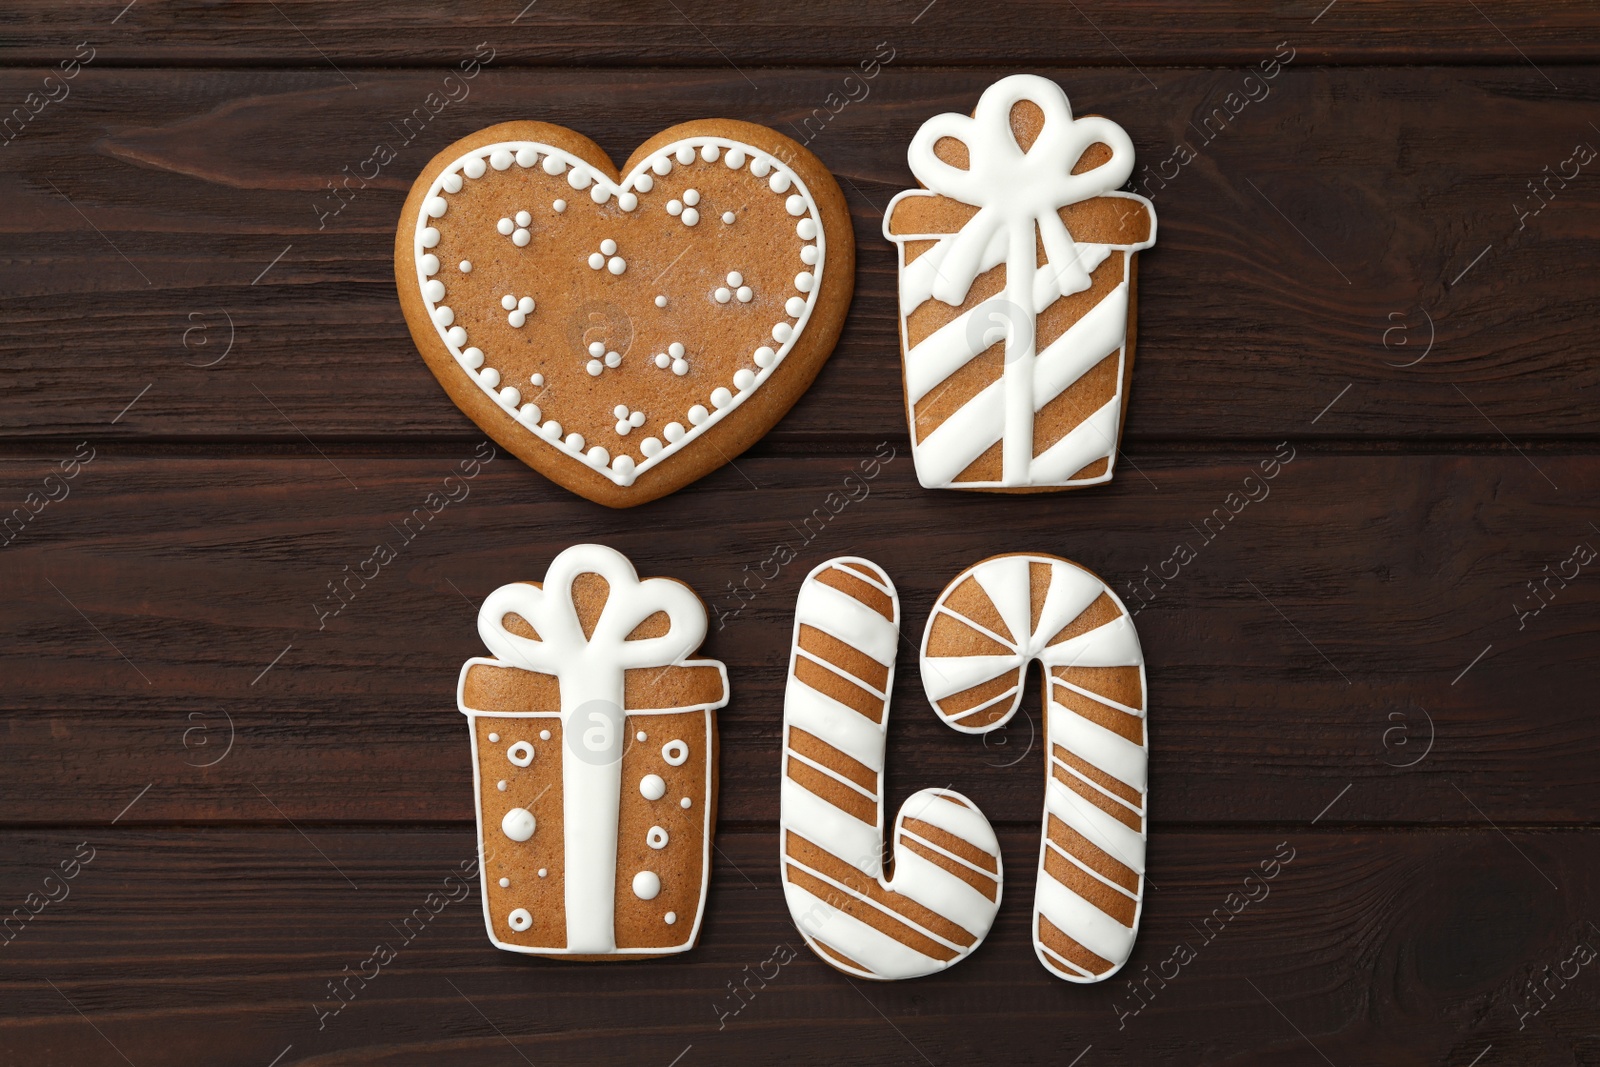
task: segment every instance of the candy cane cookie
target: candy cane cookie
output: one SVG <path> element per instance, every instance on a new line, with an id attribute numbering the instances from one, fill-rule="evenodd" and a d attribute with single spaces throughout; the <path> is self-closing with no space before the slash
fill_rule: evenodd
<path id="1" fill-rule="evenodd" d="M 850 975 L 879 981 L 920 977 L 954 965 L 974 951 L 990 930 L 1000 901 L 1003 875 L 999 844 L 989 822 L 973 802 L 952 790 L 929 788 L 911 795 L 893 823 L 892 877 L 884 875 L 884 756 L 900 621 L 896 587 L 878 566 L 860 557 L 838 557 L 822 564 L 805 578 L 798 597 L 785 700 L 780 823 L 780 867 L 790 913 L 809 946 L 828 964 Z"/>
<path id="2" fill-rule="evenodd" d="M 1070 982 L 1091 983 L 1110 977 L 1126 962 L 1136 937 L 1143 900 L 1147 822 L 1147 692 L 1142 654 L 1133 624 L 1122 602 L 1097 576 L 1075 564 L 1050 555 L 1018 553 L 988 558 L 966 569 L 941 593 L 929 618 L 921 649 L 921 673 L 926 694 L 943 720 L 955 730 L 980 735 L 1004 726 L 1019 709 L 1027 664 L 1038 660 L 1045 674 L 1046 785 L 1033 928 L 1035 953 L 1048 971 Z"/>

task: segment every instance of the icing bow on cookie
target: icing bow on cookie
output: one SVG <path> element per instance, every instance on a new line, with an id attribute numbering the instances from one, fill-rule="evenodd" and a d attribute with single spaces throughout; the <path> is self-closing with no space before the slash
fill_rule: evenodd
<path id="1" fill-rule="evenodd" d="M 1125 183 L 1132 171 L 1134 150 L 1130 139 L 1118 124 L 1097 115 L 1074 119 L 1066 93 L 1053 81 L 1033 75 L 1015 75 L 998 81 L 984 92 L 972 116 L 944 113 L 923 123 L 908 152 L 910 169 L 928 190 L 980 208 L 953 239 L 941 262 L 931 295 L 948 304 L 959 307 L 977 276 L 991 264 L 1004 258 L 1009 274 L 1017 263 L 1031 268 L 1035 261 L 1034 231 L 1036 226 L 1047 260 L 1036 276 L 1029 272 L 1035 310 L 1061 295 L 1088 289 L 1091 280 L 1079 260 L 1076 245 L 1058 213 L 1061 208 L 1112 191 Z M 1018 144 L 1011 125 L 1012 108 L 1024 101 L 1034 104 L 1043 114 L 1042 130 L 1026 150 Z M 936 156 L 935 146 L 946 137 L 964 145 L 970 165 L 964 170 Z M 1083 173 L 1071 173 L 1085 152 L 1097 142 L 1111 149 L 1110 160 Z M 1022 278 L 1008 278 L 1008 290 L 1027 292 Z M 1003 249 L 990 251 L 996 242 L 1004 242 Z"/>

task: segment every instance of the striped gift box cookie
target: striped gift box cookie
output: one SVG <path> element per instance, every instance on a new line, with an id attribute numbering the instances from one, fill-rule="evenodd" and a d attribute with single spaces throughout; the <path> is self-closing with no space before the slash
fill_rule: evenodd
<path id="1" fill-rule="evenodd" d="M 1156 227 L 1152 204 L 1141 196 L 1115 191 L 1131 174 L 1134 146 L 1119 125 L 1097 115 L 1074 119 L 1064 91 L 1048 79 L 1018 74 L 987 89 L 972 116 L 941 114 L 925 122 L 909 149 L 910 168 L 925 188 L 899 193 L 885 214 L 884 234 L 899 250 L 900 324 L 904 382 L 916 471 L 924 487 L 1038 492 L 1096 484 L 1111 479 L 1132 374 L 1137 251 L 1153 246 Z"/>
<path id="2" fill-rule="evenodd" d="M 1006 725 L 1020 706 L 1027 665 L 1038 660 L 1045 674 L 1046 787 L 1033 930 L 1036 955 L 1049 971 L 1068 982 L 1097 982 L 1114 974 L 1128 959 L 1138 929 L 1143 897 L 1148 809 L 1145 671 L 1137 635 L 1124 605 L 1096 575 L 1066 560 L 1047 555 L 1011 554 L 984 560 L 962 572 L 941 594 L 929 619 L 920 655 L 923 686 L 940 717 L 955 730 L 982 734 Z"/>
<path id="3" fill-rule="evenodd" d="M 907 799 L 894 821 L 892 877 L 885 877 L 883 780 L 887 724 L 899 633 L 899 605 L 894 585 L 878 566 L 864 559 L 840 556 L 809 573 L 799 593 L 785 699 L 779 862 L 790 912 L 809 946 L 826 962 L 849 975 L 882 980 L 920 977 L 950 967 L 977 949 L 993 923 L 1003 888 L 999 844 L 987 819 L 968 798 L 947 789 L 923 789 Z"/>

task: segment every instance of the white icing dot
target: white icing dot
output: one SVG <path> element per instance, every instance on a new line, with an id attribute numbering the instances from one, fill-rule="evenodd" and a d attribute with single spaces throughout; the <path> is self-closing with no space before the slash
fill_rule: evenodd
<path id="1" fill-rule="evenodd" d="M 750 164 L 750 170 L 753 175 L 757 177 L 764 177 L 771 171 L 771 162 L 765 157 L 758 156 L 753 158 Z"/>
<path id="2" fill-rule="evenodd" d="M 806 212 L 806 206 L 805 199 L 797 193 L 789 196 L 785 203 L 786 210 L 792 216 L 798 217 Z"/>
<path id="3" fill-rule="evenodd" d="M 482 366 L 484 356 L 480 349 L 472 347 L 467 349 L 462 353 L 464 362 L 471 369 L 476 369 Z"/>
<path id="4" fill-rule="evenodd" d="M 543 878 L 547 876 L 548 872 L 547 868 L 540 868 L 538 871 L 538 877 Z"/>
<path id="5" fill-rule="evenodd" d="M 682 222 L 687 226 L 695 226 L 699 220 L 699 214 L 697 210 L 693 208 L 686 208 L 683 213 L 682 218 Z"/>
<path id="6" fill-rule="evenodd" d="M 507 751 L 507 757 L 510 762 L 519 767 L 526 767 L 534 760 L 535 752 L 531 745 L 525 741 L 517 741 Z"/>
<path id="7" fill-rule="evenodd" d="M 613 368 L 619 366 L 622 358 L 619 352 L 612 351 L 608 351 L 604 358 L 605 366 Z"/>
<path id="8" fill-rule="evenodd" d="M 446 338 L 449 343 L 458 347 L 465 343 L 467 336 L 465 329 L 458 325 L 450 328 L 446 334 Z"/>
<path id="9" fill-rule="evenodd" d="M 744 280 L 742 274 L 737 271 L 727 273 L 726 282 L 728 286 L 736 288 L 743 285 Z"/>
<path id="10" fill-rule="evenodd" d="M 558 199 L 553 202 L 552 207 L 556 213 L 564 213 L 567 207 L 566 201 L 562 199 Z"/>
<path id="11" fill-rule="evenodd" d="M 507 386 L 500 390 L 499 397 L 500 401 L 505 405 L 511 407 L 515 407 L 520 404 L 521 400 L 520 392 L 515 387 Z"/>
<path id="12" fill-rule="evenodd" d="M 425 209 L 427 214 L 433 218 L 440 218 L 448 211 L 448 202 L 442 197 L 433 197 L 426 202 Z"/>
<path id="13" fill-rule="evenodd" d="M 713 144 L 708 144 L 702 147 L 701 154 L 702 159 L 708 162 L 714 162 L 720 157 L 720 148 Z"/>
<path id="14" fill-rule="evenodd" d="M 597 467 L 604 467 L 608 465 L 610 460 L 610 455 L 607 449 L 601 446 L 596 445 L 587 451 L 587 460 L 593 465 Z"/>
<path id="15" fill-rule="evenodd" d="M 684 437 L 685 432 L 685 428 L 679 423 L 675 421 L 668 424 L 663 431 L 663 435 L 669 443 L 675 443 Z"/>
<path id="16" fill-rule="evenodd" d="M 647 418 L 644 412 L 636 410 L 629 413 L 628 420 L 631 426 L 638 428 L 643 426 Z M 640 740 L 645 739 L 640 736 Z"/>
<path id="17" fill-rule="evenodd" d="M 687 165 L 695 161 L 695 153 L 693 147 L 688 145 L 680 145 L 675 154 L 677 162 L 682 165 Z"/>
<path id="18" fill-rule="evenodd" d="M 722 217 L 722 221 L 726 224 L 731 224 L 735 222 L 736 217 L 733 211 L 726 211 Z"/>
<path id="19" fill-rule="evenodd" d="M 532 837 L 536 829 L 536 818 L 524 808 L 511 808 L 502 819 L 501 828 L 506 837 L 517 842 L 525 842 Z"/>
<path id="20" fill-rule="evenodd" d="M 590 189 L 590 195 L 592 200 L 597 204 L 603 204 L 610 198 L 611 194 L 610 188 L 602 184 L 596 183 Z"/>
<path id="21" fill-rule="evenodd" d="M 496 732 L 492 732 L 487 735 L 488 739 L 491 743 L 497 743 L 499 740 L 499 734 Z"/>
<path id="22" fill-rule="evenodd" d="M 611 465 L 614 472 L 622 479 L 624 484 L 631 484 L 635 473 L 635 464 L 633 459 L 626 455 L 619 455 L 613 460 Z"/>
<path id="23" fill-rule="evenodd" d="M 671 199 L 666 206 L 666 210 L 668 214 L 675 217 L 681 215 L 683 210 L 683 205 L 678 199 Z"/>
<path id="24" fill-rule="evenodd" d="M 433 248 L 439 243 L 440 239 L 439 231 L 431 226 L 423 229 L 419 235 L 419 239 L 423 248 Z"/>
<path id="25" fill-rule="evenodd" d="M 635 737 L 636 741 L 643 742 L 647 740 L 648 736 L 646 732 L 641 730 L 641 731 L 636 732 Z"/>
<path id="26" fill-rule="evenodd" d="M 710 399 L 714 407 L 721 409 L 731 403 L 732 395 L 729 390 L 723 387 L 719 387 L 712 392 Z"/>
<path id="27" fill-rule="evenodd" d="M 530 296 L 524 296 L 518 302 L 517 309 L 525 314 L 533 312 L 536 306 L 535 300 Z"/>
<path id="28" fill-rule="evenodd" d="M 572 188 L 580 190 L 588 188 L 593 181 L 593 177 L 586 168 L 574 166 L 567 176 L 568 183 Z"/>
<path id="29" fill-rule="evenodd" d="M 545 383 L 545 379 L 542 373 L 535 372 L 530 377 L 531 384 L 537 387 L 542 387 Z M 547 735 L 543 738 L 548 739 Z"/>
<path id="30" fill-rule="evenodd" d="M 662 826 L 654 825 L 647 831 L 646 842 L 649 847 L 656 850 L 664 849 L 669 841 L 669 834 Z"/>
<path id="31" fill-rule="evenodd" d="M 646 799 L 652 801 L 659 800 L 665 793 L 665 781 L 657 774 L 647 774 L 640 780 L 639 789 L 642 796 Z"/>
<path id="32" fill-rule="evenodd" d="M 598 359 L 588 361 L 585 367 L 587 373 L 593 376 L 598 376 L 604 371 L 604 366 Z"/>
<path id="33" fill-rule="evenodd" d="M 748 286 L 740 286 L 736 293 L 737 298 L 740 302 L 749 303 L 753 298 L 753 290 Z"/>
<path id="34" fill-rule="evenodd" d="M 676 913 L 672 911 L 668 911 L 664 917 L 664 922 L 668 925 L 672 925 L 676 923 L 677 919 Z"/>
<path id="35" fill-rule="evenodd" d="M 680 801 L 680 807 L 684 809 L 689 809 L 692 805 L 692 800 L 688 797 L 683 797 Z"/>
<path id="36" fill-rule="evenodd" d="M 671 342 L 667 348 L 668 354 L 675 359 L 682 358 L 685 354 L 685 348 L 683 344 L 679 342 Z"/>
<path id="37" fill-rule="evenodd" d="M 648 437 L 640 443 L 640 451 L 647 458 L 653 457 L 661 451 L 662 445 L 658 438 L 652 437 Z"/>
<path id="38" fill-rule="evenodd" d="M 686 375 L 689 369 L 689 365 L 687 361 L 683 359 L 673 360 L 672 369 L 675 375 L 680 376 Z"/>
<path id="39" fill-rule="evenodd" d="M 626 262 L 624 258 L 619 256 L 612 256 L 607 263 L 607 269 L 613 276 L 620 275 L 626 270 Z"/>
<path id="40" fill-rule="evenodd" d="M 772 329 L 772 335 L 774 339 L 781 343 L 787 343 L 793 336 L 793 329 L 791 325 L 786 322 L 781 322 L 774 325 Z"/>
<path id="41" fill-rule="evenodd" d="M 467 177 L 474 179 L 480 178 L 485 172 L 486 167 L 484 160 L 480 157 L 474 156 L 466 161 L 463 166 L 463 170 Z"/>
<path id="42" fill-rule="evenodd" d="M 513 244 L 519 247 L 525 247 L 531 242 L 531 234 L 528 229 L 518 228 L 512 235 Z"/>
<path id="43" fill-rule="evenodd" d="M 419 263 L 425 276 L 430 276 L 436 274 L 439 269 L 439 261 L 437 257 L 431 253 L 425 255 L 420 259 Z"/>
<path id="44" fill-rule="evenodd" d="M 552 153 L 545 157 L 542 167 L 546 174 L 553 176 L 561 175 L 566 168 L 565 162 Z"/>
<path id="45" fill-rule="evenodd" d="M 542 416 L 541 409 L 535 404 L 531 403 L 527 403 L 522 405 L 519 412 L 519 417 L 526 425 L 533 426 L 537 426 Z"/>
<path id="46" fill-rule="evenodd" d="M 491 389 L 497 387 L 500 381 L 500 373 L 494 368 L 490 367 L 482 370 L 479 374 L 479 378 L 483 385 Z"/>
<path id="47" fill-rule="evenodd" d="M 790 188 L 791 180 L 787 172 L 779 168 L 773 172 L 769 180 L 769 186 L 774 193 L 782 194 Z"/>
<path id="48" fill-rule="evenodd" d="M 816 221 L 812 218 L 809 217 L 801 219 L 796 228 L 797 235 L 803 240 L 813 240 L 817 235 L 818 229 Z"/>
<path id="49" fill-rule="evenodd" d="M 807 245 L 801 249 L 801 256 L 802 262 L 809 266 L 814 265 L 818 262 L 819 256 L 819 249 L 814 245 Z"/>
<path id="50" fill-rule="evenodd" d="M 472 263 L 466 259 L 460 262 L 458 268 L 462 274 L 466 274 L 472 272 Z"/>
<path id="51" fill-rule="evenodd" d="M 516 227 L 512 220 L 508 217 L 501 218 L 497 224 L 497 230 L 501 235 L 509 236 Z"/>
<path id="52" fill-rule="evenodd" d="M 654 179 L 649 173 L 641 173 L 634 181 L 635 188 L 640 192 L 648 193 L 653 189 Z"/>
<path id="53" fill-rule="evenodd" d="M 497 781 L 497 789 L 500 791 L 506 791 L 508 784 L 507 780 L 501 780 Z"/>
<path id="54" fill-rule="evenodd" d="M 532 923 L 532 915 L 526 908 L 518 908 L 509 913 L 507 920 L 509 926 L 515 931 L 521 932 L 529 928 Z"/>
<path id="55" fill-rule="evenodd" d="M 626 212 L 631 212 L 637 208 L 638 204 L 638 200 L 637 195 L 631 192 L 625 192 L 618 195 L 618 205 L 620 209 Z"/>
<path id="56" fill-rule="evenodd" d="M 531 223 L 531 214 L 526 210 L 520 210 L 515 216 L 514 221 L 518 227 L 528 227 Z"/>
<path id="57" fill-rule="evenodd" d="M 591 357 L 599 357 L 603 355 L 606 349 L 603 342 L 596 341 L 589 344 L 587 351 Z"/>
<path id="58" fill-rule="evenodd" d="M 502 297 L 501 302 L 502 308 L 508 311 L 513 310 L 517 307 L 517 300 L 515 296 L 511 294 L 507 294 Z"/>
<path id="59" fill-rule="evenodd" d="M 796 296 L 788 299 L 785 304 L 785 310 L 791 316 L 797 318 L 803 314 L 806 309 L 806 302 L 804 298 Z"/>
<path id="60" fill-rule="evenodd" d="M 572 450 L 581 452 L 584 448 L 585 442 L 584 436 L 574 431 L 566 436 L 565 441 L 566 446 Z"/>
<path id="61" fill-rule="evenodd" d="M 431 302 L 436 302 L 443 299 L 446 292 L 444 284 L 439 279 L 433 279 L 426 282 L 422 289 L 424 297 Z"/>
<path id="62" fill-rule="evenodd" d="M 618 247 L 616 241 L 608 238 L 602 241 L 600 247 L 600 252 L 607 256 L 610 256 L 616 253 Z"/>
<path id="63" fill-rule="evenodd" d="M 716 302 L 722 304 L 728 303 L 732 297 L 730 290 L 725 287 L 720 287 L 714 291 L 713 296 Z M 440 295 L 443 296 L 442 285 Z"/>
<path id="64" fill-rule="evenodd" d="M 523 168 L 530 168 L 537 162 L 538 156 L 537 151 L 530 146 L 523 146 L 516 151 L 515 158 L 518 165 Z"/>
<path id="65" fill-rule="evenodd" d="M 441 180 L 441 187 L 447 192 L 453 194 L 459 192 L 463 184 L 461 176 L 454 173 L 447 173 Z"/>
<path id="66" fill-rule="evenodd" d="M 697 425 L 705 421 L 709 414 L 708 410 L 702 405 L 693 405 L 689 410 L 688 416 L 692 424 Z"/>
<path id="67" fill-rule="evenodd" d="M 656 175 L 665 176 L 671 172 L 673 165 L 670 157 L 663 155 L 653 160 L 651 164 L 651 169 Z M 641 184 L 640 188 L 644 188 Z"/>
<path id="68" fill-rule="evenodd" d="M 549 730 L 541 730 L 539 736 L 541 740 L 546 741 L 550 740 L 551 734 Z"/>
<path id="69" fill-rule="evenodd" d="M 597 270 L 603 268 L 607 259 L 599 252 L 589 254 L 588 263 L 591 269 Z"/>
<path id="70" fill-rule="evenodd" d="M 773 364 L 775 357 L 775 353 L 773 349 L 766 346 L 762 346 L 756 350 L 753 356 L 754 361 L 759 367 L 766 368 Z"/>
<path id="71" fill-rule="evenodd" d="M 553 419 L 545 422 L 541 428 L 541 433 L 548 441 L 555 442 L 561 439 L 562 429 L 561 424 Z M 541 740 L 548 740 L 548 731 L 541 732 Z"/>
<path id="72" fill-rule="evenodd" d="M 625 420 L 620 420 L 615 423 L 614 430 L 619 436 L 626 436 L 631 432 L 632 426 Z"/>
<path id="73" fill-rule="evenodd" d="M 700 193 L 694 187 L 686 190 L 682 197 L 683 201 L 686 206 L 694 206 L 698 204 L 700 200 Z"/>
<path id="74" fill-rule="evenodd" d="M 740 148 L 735 147 L 729 149 L 725 157 L 725 163 L 731 169 L 738 170 L 744 166 L 746 159 L 746 153 Z"/>
<path id="75" fill-rule="evenodd" d="M 742 368 L 735 373 L 733 380 L 735 387 L 741 391 L 750 389 L 754 383 L 754 373 L 747 368 Z"/>
<path id="76" fill-rule="evenodd" d="M 519 310 L 511 312 L 508 316 L 508 323 L 514 328 L 520 328 L 525 324 L 527 316 L 524 312 Z"/>
<path id="77" fill-rule="evenodd" d="M 434 310 L 433 318 L 436 324 L 442 328 L 449 327 L 454 321 L 454 314 L 452 308 L 442 305 Z"/>
<path id="78" fill-rule="evenodd" d="M 803 293 L 807 293 L 811 291 L 813 287 L 815 279 L 811 272 L 804 271 L 797 274 L 794 284 L 796 289 Z"/>
<path id="79" fill-rule="evenodd" d="M 497 171 L 504 171 L 510 166 L 513 160 L 513 156 L 510 152 L 503 149 L 498 149 L 493 152 L 490 157 L 490 165 Z"/>
<path id="80" fill-rule="evenodd" d="M 499 884 L 501 888 L 507 888 L 510 886 L 510 882 L 509 878 L 503 877 L 499 880 Z"/>
<path id="81" fill-rule="evenodd" d="M 628 414 L 628 409 L 625 405 L 619 404 L 614 407 L 613 412 L 614 417 L 621 419 L 625 419 Z"/>
<path id="82" fill-rule="evenodd" d="M 658 353 L 655 357 L 655 362 L 658 367 L 662 369 L 667 369 L 671 364 L 671 358 L 665 353 Z"/>
<path id="83" fill-rule="evenodd" d="M 667 299 L 665 295 L 657 295 L 654 300 L 655 305 L 659 308 L 665 308 L 667 305 Z"/>
<path id="84" fill-rule="evenodd" d="M 653 900 L 661 891 L 661 882 L 659 876 L 653 872 L 647 871 L 640 871 L 633 877 L 632 886 L 635 896 L 643 900 Z"/>

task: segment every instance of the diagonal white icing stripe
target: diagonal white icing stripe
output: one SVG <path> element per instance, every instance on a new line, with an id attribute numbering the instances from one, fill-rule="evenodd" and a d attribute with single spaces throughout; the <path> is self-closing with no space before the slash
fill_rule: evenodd
<path id="1" fill-rule="evenodd" d="M 1094 844 L 1136 872 L 1143 874 L 1145 863 L 1145 842 L 1143 836 L 1100 810 L 1091 803 L 1073 793 L 1053 777 L 1048 780 L 1044 807 Z"/>
<path id="2" fill-rule="evenodd" d="M 921 656 L 921 672 L 924 689 L 930 700 L 937 701 L 1007 673 L 1017 671 L 1022 665 L 1021 657 L 1016 655 L 994 656 Z"/>
<path id="3" fill-rule="evenodd" d="M 1004 396 L 1003 379 L 997 379 L 922 439 L 912 441 L 919 482 L 927 488 L 947 485 L 968 466 L 1001 438 L 1004 428 Z"/>
<path id="4" fill-rule="evenodd" d="M 905 361 L 905 382 L 909 402 L 915 404 L 932 392 L 949 377 L 990 346 L 1004 340 L 1008 315 L 1005 301 L 997 296 L 982 302 L 948 322 L 907 351 Z"/>
<path id="5" fill-rule="evenodd" d="M 827 660 L 802 648 L 794 649 L 796 656 L 804 659 L 875 696 L 880 701 L 887 700 L 887 695 L 875 686 Z"/>
<path id="6" fill-rule="evenodd" d="M 1078 966 L 1060 956 L 1038 941 L 1036 936 L 1036 951 L 1047 968 L 1053 968 L 1059 973 L 1076 978 L 1093 978 L 1092 972 Z"/>
<path id="7" fill-rule="evenodd" d="M 1102 244 L 1090 244 L 1077 242 L 1074 254 L 1062 257 L 1068 270 L 1056 270 L 1050 268 L 1057 266 L 1053 260 L 1039 268 L 1034 280 L 1033 302 L 1036 315 L 1042 313 L 1062 295 L 1073 295 L 1063 289 L 1063 281 L 1076 272 L 1069 269 L 1073 263 L 1082 268 L 1081 284 L 1073 289 L 1073 293 L 1089 288 L 1094 283 L 1088 276 L 1108 258 L 1112 250 L 1110 246 Z"/>
<path id="8" fill-rule="evenodd" d="M 1135 666 L 1142 664 L 1142 655 L 1135 630 L 1129 618 L 1124 614 L 1114 620 L 1059 644 L 1047 647 L 1039 657 L 1047 667 L 1066 666 L 1094 667 Z"/>
<path id="9" fill-rule="evenodd" d="M 1050 743 L 1057 744 L 1143 793 L 1147 787 L 1147 754 L 1144 748 L 1053 701 L 1047 710 L 1047 730 Z"/>
<path id="10" fill-rule="evenodd" d="M 1020 699 L 1016 685 L 988 700 L 980 703 L 966 710 L 945 716 L 943 711 L 938 712 L 952 725 L 962 723 L 972 719 L 976 719 L 992 711 L 996 705 L 1008 702 L 1019 703 Z M 1014 713 L 1014 708 L 1008 714 Z"/>
<path id="11" fill-rule="evenodd" d="M 1039 622 L 1035 629 L 1036 653 L 1046 647 L 1046 643 L 1077 617 L 1097 599 L 1103 590 L 1102 583 L 1086 571 L 1057 561 L 1051 561 L 1051 579 L 1041 610 Z"/>
<path id="12" fill-rule="evenodd" d="M 883 772 L 884 726 L 873 722 L 861 714 L 791 676 L 788 681 L 784 701 L 784 715 L 787 724 L 805 730 L 877 772 Z"/>
<path id="13" fill-rule="evenodd" d="M 1040 353 L 1034 366 L 1034 402 L 1036 410 L 1040 409 L 1107 356 L 1122 347 L 1126 333 L 1128 296 L 1128 286 L 1124 283 L 1116 287 Z"/>
<path id="14" fill-rule="evenodd" d="M 972 576 L 991 601 L 1011 635 L 1011 643 L 1016 647 L 1027 648 L 1031 623 L 1031 581 L 1029 559 L 1024 556 L 1002 556 L 979 564 L 972 570 Z"/>
<path id="15" fill-rule="evenodd" d="M 962 856 L 958 856 L 943 846 L 912 830 L 902 826 L 897 832 L 896 841 L 903 839 L 910 840 L 959 866 L 976 874 L 981 878 L 998 886 L 1000 879 L 996 873 L 985 870 Z"/>
<path id="16" fill-rule="evenodd" d="M 1053 684 L 1060 686 L 1113 708 L 1139 718 L 1145 718 L 1146 714 L 1143 708 L 1125 705 L 1103 694 L 1078 684 L 1052 677 Z"/>
<path id="17" fill-rule="evenodd" d="M 1142 816 L 1143 812 L 1142 802 L 1138 803 L 1129 802 L 1126 798 L 1107 788 L 1063 759 L 1059 758 L 1052 753 L 1050 757 L 1050 764 L 1111 804 L 1132 814 Z"/>
<path id="18" fill-rule="evenodd" d="M 942 602 L 936 605 L 935 611 L 948 616 L 965 626 L 975 631 L 1005 647 L 1015 649 L 1019 647 L 1017 643 L 994 630 L 949 607 L 948 603 Z"/>
<path id="19" fill-rule="evenodd" d="M 908 798 L 899 811 L 898 820 L 919 819 L 955 836 L 996 857 L 1001 854 L 997 838 L 987 818 L 976 808 L 954 803 L 941 797 L 939 790 L 924 789 Z"/>
<path id="20" fill-rule="evenodd" d="M 873 976 L 891 980 L 922 976 L 944 969 L 944 962 L 925 955 L 828 904 L 805 889 L 785 880 L 784 891 L 790 910 L 802 932 L 870 970 Z"/>
<path id="21" fill-rule="evenodd" d="M 892 665 L 895 660 L 898 632 L 891 623 L 875 610 L 853 596 L 819 580 L 807 580 L 802 585 L 795 609 L 796 623 L 812 626 L 858 649 L 881 664 Z"/>
<path id="22" fill-rule="evenodd" d="M 895 852 L 895 874 L 888 884 L 890 889 L 954 922 L 976 936 L 984 935 L 992 924 L 998 904 L 977 891 L 964 880 L 911 850 L 897 848 Z"/>
<path id="23" fill-rule="evenodd" d="M 1125 961 L 1132 947 L 1135 931 L 1126 927 L 1046 873 L 1041 873 L 1035 900 L 1037 910 L 1053 924 L 1095 954 L 1117 965 Z"/>
<path id="24" fill-rule="evenodd" d="M 782 825 L 826 849 L 864 873 L 877 877 L 881 870 L 880 832 L 876 826 L 865 823 L 812 793 L 797 782 L 785 775 L 782 781 L 780 799 Z"/>
<path id="25" fill-rule="evenodd" d="M 1045 845 L 1053 853 L 1057 855 L 1092 878 L 1100 882 L 1115 892 L 1131 900 L 1137 901 L 1137 895 L 1130 892 L 1122 886 L 1104 876 L 1073 854 L 1054 842 L 1046 838 Z"/>
<path id="26" fill-rule="evenodd" d="M 803 764 L 872 802 L 877 803 L 880 798 L 876 792 L 865 787 L 791 747 L 786 754 L 789 759 Z"/>
<path id="27" fill-rule="evenodd" d="M 945 257 L 949 251 L 954 235 L 939 238 L 935 246 L 901 268 L 900 290 L 902 314 L 908 316 L 917 307 L 932 297 L 932 291 Z M 990 240 L 979 260 L 979 274 L 990 270 L 1004 262 L 1006 250 L 1004 235 L 998 232 Z"/>
<path id="28" fill-rule="evenodd" d="M 886 917 L 945 947 L 957 952 L 963 952 L 962 946 L 928 928 L 904 914 L 870 897 L 830 876 L 791 857 L 786 857 L 786 864 L 809 875 L 826 884 L 831 892 L 859 901 L 866 909 Z"/>
<path id="29" fill-rule="evenodd" d="M 1034 484 L 1063 484 L 1080 470 L 1098 458 L 1113 456 L 1117 436 L 1117 425 L 1120 414 L 1120 398 L 1114 397 L 1031 461 L 1030 472 Z"/>

